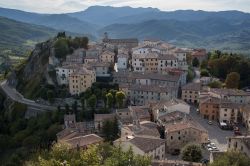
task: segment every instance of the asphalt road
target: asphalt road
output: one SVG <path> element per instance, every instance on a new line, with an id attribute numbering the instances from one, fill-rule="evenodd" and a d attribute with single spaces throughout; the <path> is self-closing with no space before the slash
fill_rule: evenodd
<path id="1" fill-rule="evenodd" d="M 212 122 L 212 125 L 210 125 L 208 124 L 208 120 L 204 119 L 199 115 L 201 114 L 197 114 L 196 109 L 196 108 L 192 106 L 191 109 L 190 113 L 191 117 L 199 123 L 207 130 L 209 135 L 209 140 L 210 138 L 211 142 L 215 143 L 215 144 L 219 150 L 220 151 L 226 151 L 227 149 L 227 137 L 233 136 L 234 135 L 233 131 L 227 130 L 223 130 L 220 128 L 219 127 L 217 122 L 215 121 Z"/>
<path id="2" fill-rule="evenodd" d="M 2 82 L 0 86 L 1 86 L 1 88 L 8 96 L 9 97 L 14 101 L 25 104 L 29 106 L 30 106 L 43 109 L 44 110 L 55 110 L 56 108 L 57 107 L 47 105 L 39 104 L 32 100 L 27 99 L 23 97 L 20 93 L 13 88 L 8 85 L 6 80 Z"/>
<path id="3" fill-rule="evenodd" d="M 194 68 L 195 76 L 195 78 L 193 80 L 194 83 L 199 83 L 200 81 L 200 73 L 199 68 Z"/>

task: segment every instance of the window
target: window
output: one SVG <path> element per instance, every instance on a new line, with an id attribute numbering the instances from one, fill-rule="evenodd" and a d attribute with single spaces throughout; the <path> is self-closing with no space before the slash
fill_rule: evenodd
<path id="1" fill-rule="evenodd" d="M 228 116 L 226 115 L 228 114 L 224 114 L 224 117 Z"/>
<path id="2" fill-rule="evenodd" d="M 173 137 L 173 136 L 170 137 L 172 141 Z"/>

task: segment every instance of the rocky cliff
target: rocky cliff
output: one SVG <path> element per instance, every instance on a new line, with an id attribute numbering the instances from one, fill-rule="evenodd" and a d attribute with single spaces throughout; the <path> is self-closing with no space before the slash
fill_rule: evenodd
<path id="1" fill-rule="evenodd" d="M 12 86 L 17 88 L 17 90 L 21 92 L 25 97 L 30 98 L 34 98 L 41 88 L 41 85 L 47 81 L 48 72 L 49 58 L 51 56 L 53 56 L 53 46 L 56 39 L 52 39 L 45 42 L 37 44 L 31 54 L 27 61 L 16 69 L 17 70 L 14 70 L 9 78 L 9 82 Z"/>

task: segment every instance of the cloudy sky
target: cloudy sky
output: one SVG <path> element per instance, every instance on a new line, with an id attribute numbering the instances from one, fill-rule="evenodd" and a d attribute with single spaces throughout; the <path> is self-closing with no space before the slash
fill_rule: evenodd
<path id="1" fill-rule="evenodd" d="M 151 7 L 158 8 L 161 10 L 169 11 L 181 9 L 185 9 L 204 10 L 210 11 L 233 10 L 238 10 L 248 12 L 250 12 L 250 0 L 0 0 L 0 7 L 12 8 L 17 9 L 28 11 L 43 13 L 60 13 L 80 11 L 85 9 L 90 6 L 96 5 L 113 6 L 122 6 L 143 7 Z"/>

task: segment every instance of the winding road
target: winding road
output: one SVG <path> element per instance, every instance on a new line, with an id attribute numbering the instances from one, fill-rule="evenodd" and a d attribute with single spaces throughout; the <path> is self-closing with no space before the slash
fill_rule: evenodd
<path id="1" fill-rule="evenodd" d="M 35 102 L 35 101 L 24 98 L 22 94 L 19 93 L 16 89 L 9 86 L 6 79 L 5 81 L 4 79 L 4 81 L 0 83 L 2 84 L 0 86 L 2 90 L 3 90 L 6 95 L 14 101 L 24 104 L 28 106 L 36 108 L 42 111 L 42 110 L 45 111 L 52 111 L 57 109 L 57 108 L 53 106 L 40 104 Z"/>

